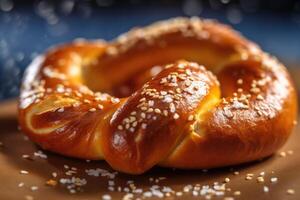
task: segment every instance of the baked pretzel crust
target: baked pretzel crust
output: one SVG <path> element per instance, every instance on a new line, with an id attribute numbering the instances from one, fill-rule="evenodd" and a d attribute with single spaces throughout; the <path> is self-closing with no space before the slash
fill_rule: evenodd
<path id="1" fill-rule="evenodd" d="M 64 155 L 86 159 L 104 159 L 115 169 L 126 173 L 141 174 L 156 165 L 179 168 L 211 168 L 243 163 L 263 158 L 272 154 L 286 142 L 296 122 L 297 112 L 297 97 L 295 88 L 284 66 L 275 58 L 262 51 L 257 45 L 247 40 L 229 27 L 210 20 L 204 20 L 197 18 L 177 18 L 155 23 L 146 27 L 133 29 L 111 42 L 77 40 L 72 43 L 52 48 L 46 53 L 35 59 L 26 71 L 21 90 L 19 108 L 19 119 L 22 131 L 43 148 Z"/>

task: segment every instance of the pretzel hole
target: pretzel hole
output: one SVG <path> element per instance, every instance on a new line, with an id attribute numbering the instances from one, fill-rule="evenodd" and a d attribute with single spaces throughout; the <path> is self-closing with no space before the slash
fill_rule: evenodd
<path id="1" fill-rule="evenodd" d="M 260 67 L 255 67 L 256 63 L 254 63 L 250 61 L 244 61 L 242 62 L 233 63 L 229 65 L 228 65 L 221 70 L 217 75 L 218 80 L 220 81 L 220 85 L 222 94 L 222 97 L 229 97 L 233 96 L 233 93 L 237 93 L 240 89 L 243 93 L 249 93 L 253 80 L 257 80 L 261 79 L 264 73 Z"/>

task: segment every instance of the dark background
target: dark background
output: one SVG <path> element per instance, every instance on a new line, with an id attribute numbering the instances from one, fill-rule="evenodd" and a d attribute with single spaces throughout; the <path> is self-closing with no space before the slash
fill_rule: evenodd
<path id="1" fill-rule="evenodd" d="M 92 39 L 99 38 L 110 40 L 134 26 L 146 25 L 157 20 L 180 16 L 198 16 L 206 18 L 213 18 L 231 25 L 252 40 L 261 45 L 263 49 L 277 56 L 289 67 L 297 67 L 297 63 L 300 63 L 300 1 L 294 0 L 268 0 L 264 1 L 252 0 L 205 0 L 199 1 L 195 0 L 173 1 L 175 0 L 151 1 L 133 0 L 129 1 L 103 0 L 84 0 L 78 1 L 72 0 L 50 1 L 43 0 L 35 1 L 0 0 L 0 101 L 17 96 L 21 78 L 25 68 L 36 55 L 42 52 L 50 46 L 58 43 L 67 42 L 79 37 Z"/>

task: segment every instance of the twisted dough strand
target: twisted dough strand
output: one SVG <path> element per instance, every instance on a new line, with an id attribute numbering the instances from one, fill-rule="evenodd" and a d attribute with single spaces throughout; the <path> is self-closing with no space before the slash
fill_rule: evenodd
<path id="1" fill-rule="evenodd" d="M 177 18 L 156 23 L 147 27 L 134 29 L 110 43 L 102 41 L 95 42 L 79 41 L 51 49 L 47 54 L 39 57 L 30 65 L 24 78 L 20 99 L 19 120 L 23 131 L 34 141 L 46 149 L 65 155 L 87 159 L 104 159 L 114 168 L 120 171 L 135 174 L 143 173 L 155 165 L 182 168 L 211 168 L 247 162 L 269 156 L 284 144 L 291 132 L 297 116 L 297 99 L 295 89 L 285 68 L 274 58 L 261 51 L 256 45 L 248 41 L 228 27 L 209 20 L 201 20 L 197 18 Z"/>

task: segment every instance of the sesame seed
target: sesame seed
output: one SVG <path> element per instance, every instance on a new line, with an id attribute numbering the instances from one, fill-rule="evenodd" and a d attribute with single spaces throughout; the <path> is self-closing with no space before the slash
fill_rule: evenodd
<path id="1" fill-rule="evenodd" d="M 145 113 L 141 113 L 141 118 L 144 118 L 142 119 L 146 118 L 146 114 Z"/>
<path id="2" fill-rule="evenodd" d="M 60 108 L 56 111 L 59 112 L 64 112 L 64 108 Z"/>
<path id="3" fill-rule="evenodd" d="M 147 125 L 146 123 L 142 123 L 141 127 L 142 129 L 146 129 Z"/>
<path id="4" fill-rule="evenodd" d="M 242 88 L 238 88 L 237 91 L 237 92 L 242 93 L 243 91 L 243 89 Z"/>
<path id="5" fill-rule="evenodd" d="M 260 176 L 258 177 L 257 178 L 257 182 L 259 183 L 263 183 L 264 182 L 264 178 Z"/>
<path id="6" fill-rule="evenodd" d="M 264 99 L 262 95 L 258 94 L 256 97 L 257 100 L 263 100 Z"/>
<path id="7" fill-rule="evenodd" d="M 148 103 L 148 104 L 150 107 L 154 106 L 154 101 L 153 100 L 149 100 Z"/>
<path id="8" fill-rule="evenodd" d="M 52 175 L 53 177 L 57 177 L 57 173 L 55 172 L 53 172 Z"/>
<path id="9" fill-rule="evenodd" d="M 134 121 L 132 124 L 133 127 L 136 127 L 137 125 L 137 121 Z"/>
<path id="10" fill-rule="evenodd" d="M 27 200 L 34 200 L 34 197 L 30 195 L 26 195 L 25 198 Z"/>
<path id="11" fill-rule="evenodd" d="M 269 192 L 269 187 L 265 186 L 264 185 L 263 190 L 266 194 L 267 193 Z"/>
<path id="12" fill-rule="evenodd" d="M 136 115 L 138 113 L 135 111 L 133 111 L 129 114 L 132 115 Z"/>
<path id="13" fill-rule="evenodd" d="M 176 109 L 174 103 L 172 103 L 168 106 L 170 107 L 170 112 L 173 113 L 177 110 Z"/>
<path id="14" fill-rule="evenodd" d="M 189 115 L 188 120 L 189 121 L 193 121 L 194 117 L 193 115 Z"/>
<path id="15" fill-rule="evenodd" d="M 269 180 L 273 183 L 275 183 L 279 180 L 278 179 L 277 177 L 273 177 Z"/>
<path id="16" fill-rule="evenodd" d="M 255 87 L 254 87 L 250 89 L 250 93 L 251 92 L 255 94 L 259 93 L 260 91 L 260 89 Z"/>
<path id="17" fill-rule="evenodd" d="M 148 108 L 144 106 L 142 107 L 141 108 L 142 111 L 146 111 L 147 109 Z"/>
<path id="18" fill-rule="evenodd" d="M 31 186 L 31 190 L 34 191 L 38 190 L 38 187 L 36 186 Z"/>
<path id="19" fill-rule="evenodd" d="M 111 200 L 112 199 L 110 195 L 106 194 L 105 194 L 103 195 L 102 196 L 102 200 Z"/>
<path id="20" fill-rule="evenodd" d="M 29 172 L 25 170 L 20 170 L 20 174 L 29 174 Z"/>
<path id="21" fill-rule="evenodd" d="M 84 103 L 86 103 L 90 104 L 92 102 L 90 100 L 86 99 L 84 99 Z"/>
<path id="22" fill-rule="evenodd" d="M 168 111 L 167 110 L 163 110 L 163 112 L 164 116 L 168 116 Z"/>
<path id="23" fill-rule="evenodd" d="M 118 98 L 111 98 L 111 102 L 115 104 L 120 102 L 120 99 Z"/>
<path id="24" fill-rule="evenodd" d="M 176 196 L 182 196 L 184 194 L 181 192 L 176 192 Z"/>
<path id="25" fill-rule="evenodd" d="M 160 94 L 164 96 L 168 94 L 167 93 L 166 91 L 160 91 Z"/>
<path id="26" fill-rule="evenodd" d="M 282 152 L 284 151 L 280 152 L 280 156 L 282 157 L 286 157 L 286 152 Z"/>
<path id="27" fill-rule="evenodd" d="M 295 191 L 293 189 L 289 189 L 285 192 L 287 192 L 287 194 L 291 195 L 295 194 Z"/>
<path id="28" fill-rule="evenodd" d="M 25 185 L 24 182 L 20 182 L 18 185 L 18 187 L 23 187 Z"/>
<path id="29" fill-rule="evenodd" d="M 152 108 L 148 108 L 147 112 L 151 113 L 152 112 L 155 110 Z"/>
<path id="30" fill-rule="evenodd" d="M 23 157 L 22 158 L 26 159 L 30 159 L 30 156 L 26 154 L 25 154 L 21 156 Z"/>
<path id="31" fill-rule="evenodd" d="M 236 171 L 232 174 L 237 175 L 239 175 L 239 173 L 240 172 Z"/>
<path id="32" fill-rule="evenodd" d="M 118 130 L 123 130 L 123 126 L 122 125 L 118 125 L 117 129 L 118 127 Z"/>
<path id="33" fill-rule="evenodd" d="M 136 121 L 136 117 L 132 116 L 129 117 L 130 122 L 132 122 Z"/>
<path id="34" fill-rule="evenodd" d="M 173 115 L 173 117 L 176 121 L 177 118 L 178 120 L 180 116 L 176 113 Z"/>
<path id="35" fill-rule="evenodd" d="M 226 183 L 230 182 L 230 180 L 227 176 L 224 180 L 225 184 Z"/>
<path id="36" fill-rule="evenodd" d="M 71 105 L 74 107 L 79 107 L 80 106 L 80 102 L 76 102 Z"/>
<path id="37" fill-rule="evenodd" d="M 155 113 L 160 114 L 161 112 L 161 110 L 157 108 L 154 109 Z"/>
<path id="38" fill-rule="evenodd" d="M 88 110 L 91 112 L 95 112 L 96 110 L 96 108 L 92 108 Z"/>

